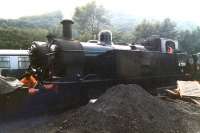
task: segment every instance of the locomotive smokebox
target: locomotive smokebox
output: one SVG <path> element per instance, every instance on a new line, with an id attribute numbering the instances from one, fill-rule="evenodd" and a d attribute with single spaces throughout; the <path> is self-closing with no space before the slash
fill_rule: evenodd
<path id="1" fill-rule="evenodd" d="M 71 20 L 64 20 L 62 21 L 61 22 L 62 26 L 63 24 L 63 38 L 67 40 L 72 40 L 72 24 L 75 23 Z"/>

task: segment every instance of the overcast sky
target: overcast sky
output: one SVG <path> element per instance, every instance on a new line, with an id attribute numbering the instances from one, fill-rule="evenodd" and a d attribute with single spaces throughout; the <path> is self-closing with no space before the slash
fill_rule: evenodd
<path id="1" fill-rule="evenodd" d="M 200 23 L 200 0 L 96 0 L 97 4 L 102 5 L 108 10 L 119 12 L 136 16 L 147 17 L 152 17 L 160 19 L 168 17 L 174 19 L 174 18 L 188 21 L 192 21 Z M 75 7 L 83 5 L 93 0 L 0 0 L 0 18 L 17 18 L 22 16 L 26 16 L 37 15 L 58 10 L 62 11 L 63 15 L 64 13 L 65 18 L 71 18 L 73 14 L 74 10 Z"/>

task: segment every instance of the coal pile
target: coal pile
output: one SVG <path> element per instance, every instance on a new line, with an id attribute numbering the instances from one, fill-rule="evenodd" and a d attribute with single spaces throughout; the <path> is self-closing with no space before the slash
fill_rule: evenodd
<path id="1" fill-rule="evenodd" d="M 62 124 L 57 130 L 58 133 L 96 133 L 195 133 L 200 132 L 200 108 L 196 106 L 192 106 L 192 108 L 186 104 L 178 103 L 172 103 L 169 101 L 164 101 L 156 97 L 152 96 L 142 88 L 136 85 L 117 85 L 107 90 L 107 92 L 98 99 L 95 103 L 91 103 L 79 109 L 73 113 L 65 116 L 66 117 Z"/>

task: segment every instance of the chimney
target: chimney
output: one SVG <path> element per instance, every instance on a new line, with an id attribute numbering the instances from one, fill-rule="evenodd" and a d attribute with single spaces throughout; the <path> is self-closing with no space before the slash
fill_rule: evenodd
<path id="1" fill-rule="evenodd" d="M 71 20 L 64 20 L 62 21 L 61 22 L 62 26 L 63 24 L 63 38 L 68 40 L 72 40 L 72 24 L 75 23 Z"/>

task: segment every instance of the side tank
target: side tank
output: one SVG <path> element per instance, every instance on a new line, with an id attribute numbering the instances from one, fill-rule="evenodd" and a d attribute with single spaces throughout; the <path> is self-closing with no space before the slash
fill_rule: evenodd
<path id="1" fill-rule="evenodd" d="M 103 57 L 100 57 L 108 52 L 115 50 L 131 50 L 131 47 L 128 45 L 117 45 L 112 42 L 112 34 L 111 32 L 107 30 L 104 30 L 99 33 L 99 40 L 94 43 L 85 42 L 81 42 L 82 47 L 83 47 L 85 58 L 85 67 L 84 69 L 85 75 L 90 74 L 96 74 L 98 78 L 99 76 L 102 78 L 100 75 L 104 75 L 105 78 L 107 71 L 100 72 L 103 70 L 109 70 L 107 69 L 102 69 L 105 67 L 109 67 L 112 63 L 113 61 L 111 60 L 105 64 L 104 63 L 105 60 L 101 58 Z M 107 76 L 108 79 L 111 76 Z M 100 73 L 102 74 L 99 74 Z"/>

